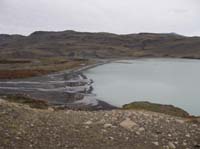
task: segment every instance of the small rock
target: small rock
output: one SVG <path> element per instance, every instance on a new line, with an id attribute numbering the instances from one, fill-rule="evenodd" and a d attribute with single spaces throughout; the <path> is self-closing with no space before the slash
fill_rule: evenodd
<path id="1" fill-rule="evenodd" d="M 5 101 L 6 100 L 0 99 L 0 103 L 4 103 Z"/>
<path id="2" fill-rule="evenodd" d="M 101 119 L 98 123 L 100 124 L 104 124 L 105 123 L 105 119 Z"/>
<path id="3" fill-rule="evenodd" d="M 155 146 L 159 146 L 159 142 L 152 142 Z"/>
<path id="4" fill-rule="evenodd" d="M 171 142 L 169 142 L 168 145 L 170 149 L 175 149 L 177 147 Z"/>
<path id="5" fill-rule="evenodd" d="M 186 134 L 185 136 L 189 138 L 190 138 L 190 134 Z"/>
<path id="6" fill-rule="evenodd" d="M 178 145 L 180 143 L 177 141 L 173 142 Z"/>
<path id="7" fill-rule="evenodd" d="M 196 124 L 191 125 L 194 127 L 195 127 L 199 126 Z"/>
<path id="8" fill-rule="evenodd" d="M 60 147 L 61 145 L 60 141 L 57 145 L 57 147 Z"/>
<path id="9" fill-rule="evenodd" d="M 86 129 L 89 129 L 89 126 L 85 126 Z"/>
<path id="10" fill-rule="evenodd" d="M 165 121 L 168 123 L 171 121 L 167 120 Z"/>
<path id="11" fill-rule="evenodd" d="M 141 132 L 146 130 L 144 129 L 146 128 L 141 127 L 137 130 Z"/>
<path id="12" fill-rule="evenodd" d="M 156 134 L 152 134 L 152 137 L 157 138 L 158 138 L 158 135 Z"/>
<path id="13" fill-rule="evenodd" d="M 107 131 L 108 130 L 102 129 L 102 132 L 106 133 Z"/>
<path id="14" fill-rule="evenodd" d="M 104 124 L 104 128 L 112 128 L 114 126 L 111 124 Z"/>
<path id="15" fill-rule="evenodd" d="M 109 140 L 114 140 L 114 138 L 113 137 L 109 137 Z"/>
<path id="16" fill-rule="evenodd" d="M 48 111 L 52 112 L 56 111 L 52 108 L 50 107 L 49 106 Z"/>
<path id="17" fill-rule="evenodd" d="M 185 142 L 183 142 L 183 146 L 187 146 L 187 143 Z"/>
<path id="18" fill-rule="evenodd" d="M 130 129 L 129 130 L 133 128 L 135 126 L 137 126 L 137 124 L 129 119 L 127 119 L 123 121 L 120 123 L 120 126 L 126 129 Z"/>
<path id="19" fill-rule="evenodd" d="M 184 120 L 176 119 L 175 121 L 178 123 L 182 124 L 186 122 Z"/>
<path id="20" fill-rule="evenodd" d="M 92 121 L 88 121 L 83 124 L 87 125 L 91 125 L 92 123 Z"/>
<path id="21" fill-rule="evenodd" d="M 109 116 L 106 112 L 104 116 L 104 117 L 108 117 Z"/>
<path id="22" fill-rule="evenodd" d="M 169 134 L 167 135 L 170 137 L 173 135 Z"/>
<path id="23" fill-rule="evenodd" d="M 134 132 L 137 134 L 135 135 L 140 135 L 140 132 L 138 131 Z"/>

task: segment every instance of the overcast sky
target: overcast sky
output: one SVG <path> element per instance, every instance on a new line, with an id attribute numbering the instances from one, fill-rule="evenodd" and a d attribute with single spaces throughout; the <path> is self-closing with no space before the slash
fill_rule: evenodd
<path id="1" fill-rule="evenodd" d="M 200 0 L 0 0 L 0 33 L 19 34 L 27 35 L 36 30 L 52 30 L 56 31 L 67 30 L 85 31 L 94 32 L 109 32 L 123 34 L 127 33 L 150 32 L 160 32 L 164 33 L 175 32 L 180 34 L 192 36 L 196 35 L 200 36 Z"/>

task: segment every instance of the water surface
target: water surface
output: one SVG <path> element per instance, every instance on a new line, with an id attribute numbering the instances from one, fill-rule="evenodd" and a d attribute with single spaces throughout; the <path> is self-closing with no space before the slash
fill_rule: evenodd
<path id="1" fill-rule="evenodd" d="M 84 72 L 88 77 L 94 80 L 94 93 L 97 94 L 98 99 L 103 100 L 113 105 L 117 106 L 121 106 L 128 103 L 136 101 L 148 101 L 156 103 L 167 104 L 172 104 L 179 107 L 184 109 L 190 113 L 196 115 L 200 115 L 200 60 L 176 59 L 138 59 L 134 60 L 125 60 L 111 63 L 99 66 L 88 70 Z"/>

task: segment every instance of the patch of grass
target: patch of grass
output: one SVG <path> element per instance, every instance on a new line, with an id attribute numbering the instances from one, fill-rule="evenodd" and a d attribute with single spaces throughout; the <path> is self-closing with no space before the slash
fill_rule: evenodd
<path id="1" fill-rule="evenodd" d="M 12 60 L 8 59 L 9 60 L 5 59 L 0 59 L 0 64 L 20 64 L 27 63 L 31 63 L 31 61 L 29 60 L 20 60 L 10 59 Z"/>
<path id="2" fill-rule="evenodd" d="M 140 110 L 144 110 L 156 112 L 162 113 L 174 116 L 185 117 L 189 117 L 189 114 L 185 111 L 177 107 L 175 107 L 172 105 L 164 105 L 158 104 L 147 102 L 132 102 L 134 103 L 127 104 L 123 106 L 123 109 L 129 109 Z"/>
<path id="3" fill-rule="evenodd" d="M 28 105 L 32 108 L 41 109 L 48 109 L 48 107 L 49 107 L 47 102 L 42 100 L 36 100 L 31 98 L 26 95 L 18 94 L 14 95 L 8 95 L 0 97 L 7 101 L 12 102 L 24 104 Z"/>
<path id="4" fill-rule="evenodd" d="M 187 122 L 191 123 L 200 124 L 200 116 L 195 117 L 197 116 L 190 116 L 187 120 Z"/>
<path id="5" fill-rule="evenodd" d="M 25 70 L 21 69 L 23 70 L 1 70 L 0 73 L 0 79 L 13 79 L 22 78 L 26 78 L 36 76 L 47 74 L 50 72 L 51 72 L 51 71 L 39 69 L 29 70 Z"/>

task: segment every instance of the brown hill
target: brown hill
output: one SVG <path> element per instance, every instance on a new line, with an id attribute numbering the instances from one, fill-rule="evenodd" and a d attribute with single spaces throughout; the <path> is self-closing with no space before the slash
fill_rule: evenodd
<path id="1" fill-rule="evenodd" d="M 91 58 L 109 58 L 142 57 L 177 57 L 196 58 L 200 58 L 200 37 L 187 37 L 179 35 L 173 33 L 169 34 L 165 34 L 143 33 L 137 34 L 121 35 L 106 33 L 95 33 L 79 32 L 71 31 L 55 32 L 51 32 L 37 31 L 28 36 L 14 35 L 0 35 L 0 59 L 8 58 L 28 58 L 35 59 L 46 57 L 60 57 Z"/>

